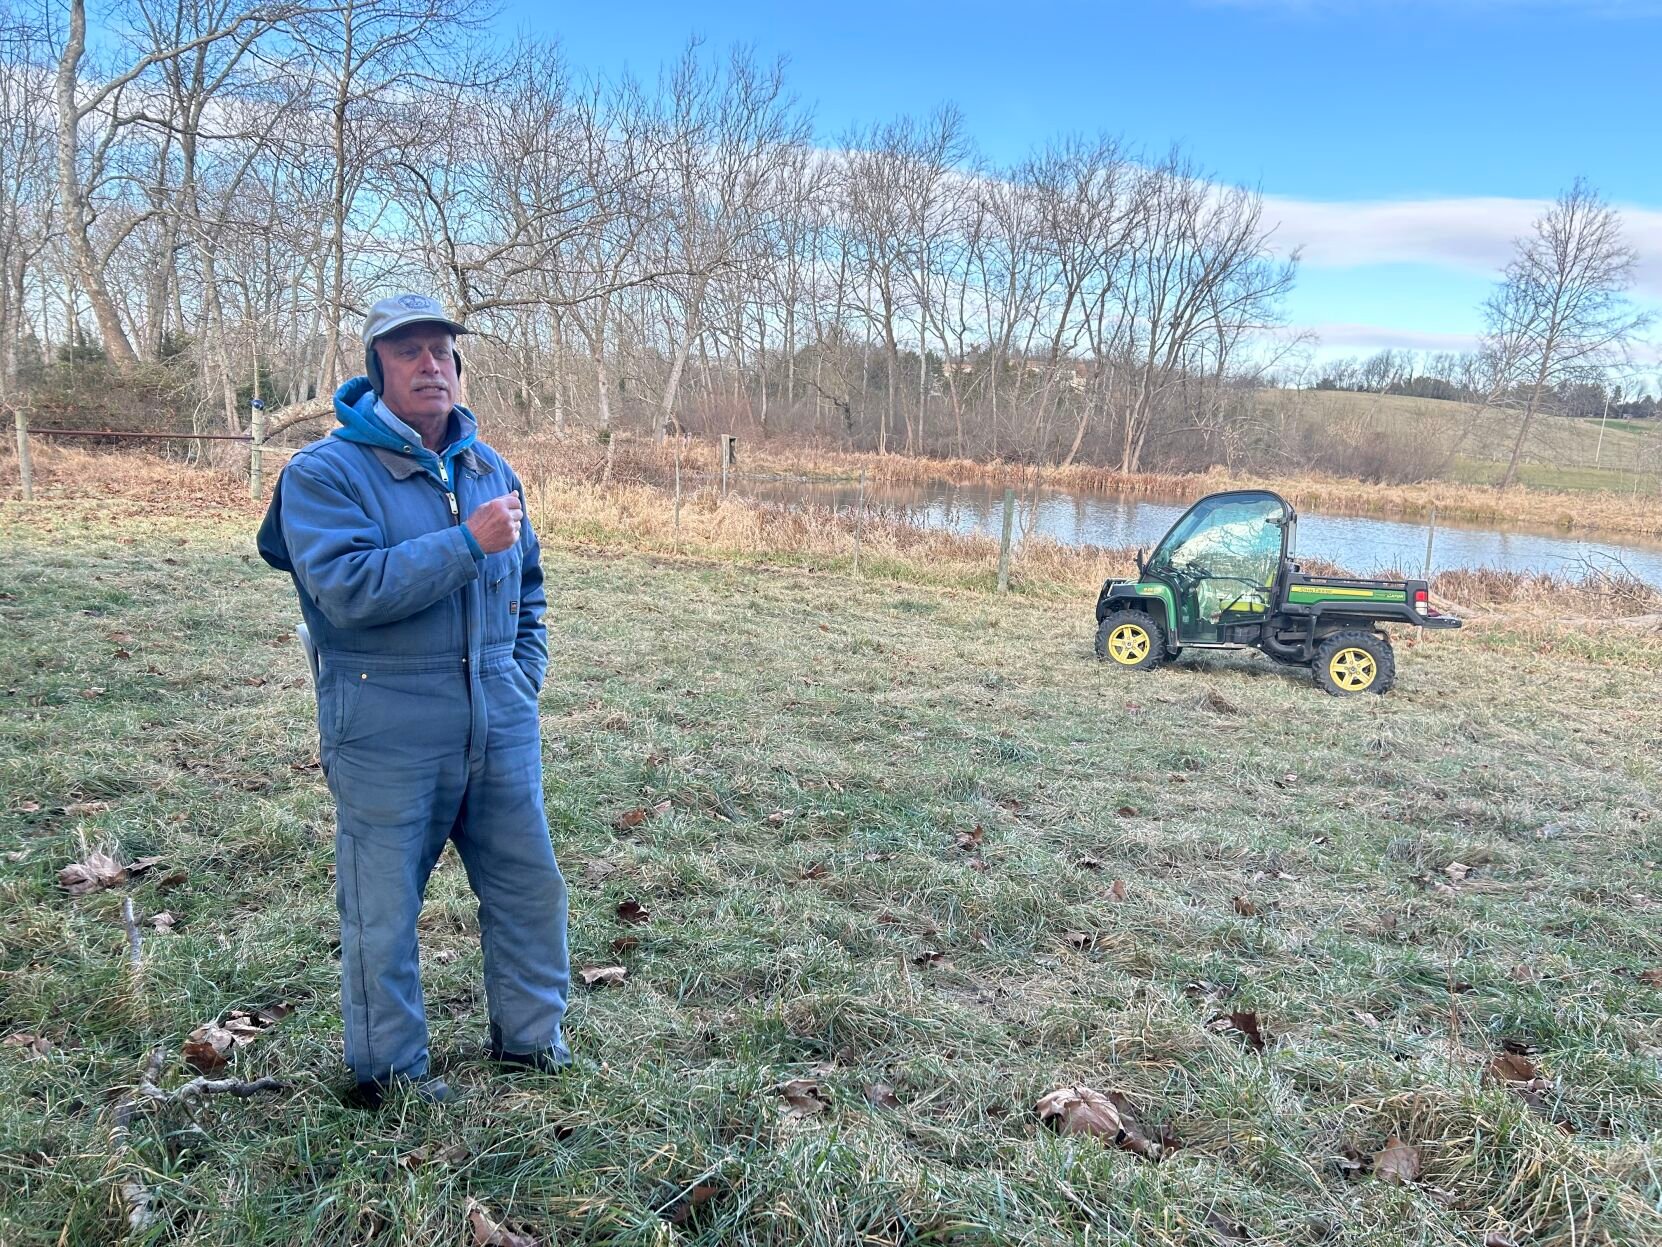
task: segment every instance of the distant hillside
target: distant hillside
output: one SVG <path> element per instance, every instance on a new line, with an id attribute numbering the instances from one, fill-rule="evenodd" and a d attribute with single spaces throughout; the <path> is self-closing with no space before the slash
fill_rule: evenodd
<path id="1" fill-rule="evenodd" d="M 1477 415 L 1472 405 L 1442 400 L 1344 391 L 1279 389 L 1266 391 L 1261 402 L 1275 416 L 1308 425 L 1327 423 L 1334 435 L 1350 440 L 1377 438 L 1446 466 L 1438 475 L 1472 483 L 1496 483 L 1504 470 L 1518 427 L 1515 414 L 1492 410 Z M 1524 484 L 1561 489 L 1631 489 L 1636 481 L 1652 489 L 1662 468 L 1662 421 L 1608 420 L 1601 436 L 1599 420 L 1538 416 L 1524 446 L 1520 474 Z"/>

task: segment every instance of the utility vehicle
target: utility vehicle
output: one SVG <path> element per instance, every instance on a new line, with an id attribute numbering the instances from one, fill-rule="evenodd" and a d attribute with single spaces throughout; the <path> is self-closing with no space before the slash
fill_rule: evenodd
<path id="1" fill-rule="evenodd" d="M 1278 662 L 1311 668 L 1317 684 L 1330 694 L 1386 693 L 1395 681 L 1392 643 L 1381 625 L 1395 623 L 1425 628 L 1458 628 L 1462 621 L 1432 608 L 1424 580 L 1375 580 L 1309 575 L 1292 560 L 1297 516 L 1281 496 L 1266 490 L 1237 490 L 1212 494 L 1198 501 L 1174 524 L 1149 557 L 1137 551 L 1138 579 L 1107 579 L 1096 602 L 1096 655 L 1120 669 L 1147 669 L 1176 658 L 1183 648 L 1230 649 L 1256 647 Z"/>

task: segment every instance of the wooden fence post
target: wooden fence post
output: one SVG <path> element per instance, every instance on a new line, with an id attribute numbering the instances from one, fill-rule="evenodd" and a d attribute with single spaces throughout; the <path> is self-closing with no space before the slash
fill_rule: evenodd
<path id="1" fill-rule="evenodd" d="M 998 566 L 997 590 L 1001 593 L 1007 592 L 1009 587 L 1009 570 L 1014 511 L 1014 489 L 1007 486 L 1004 491 L 1002 529 Z"/>
<path id="2" fill-rule="evenodd" d="M 24 501 L 33 501 L 32 459 L 30 453 L 27 418 L 22 407 L 13 407 L 22 495 Z"/>
<path id="3" fill-rule="evenodd" d="M 262 498 L 263 480 L 263 444 L 265 437 L 266 419 L 264 402 L 259 397 L 252 398 L 251 442 L 249 468 L 250 496 L 252 500 L 258 501 Z"/>
<path id="4" fill-rule="evenodd" d="M 864 508 L 865 470 L 862 466 L 859 473 L 859 480 L 857 498 L 856 519 L 854 539 L 853 570 L 855 575 L 859 576 L 859 569 Z"/>
<path id="5" fill-rule="evenodd" d="M 681 471 L 682 448 L 681 441 L 678 434 L 676 440 L 674 462 L 674 529 L 678 540 L 681 528 L 682 490 Z"/>
<path id="6" fill-rule="evenodd" d="M 1434 505 L 1430 510 L 1422 578 L 1429 583 L 1431 576 L 1434 537 L 1436 528 L 1436 509 Z"/>

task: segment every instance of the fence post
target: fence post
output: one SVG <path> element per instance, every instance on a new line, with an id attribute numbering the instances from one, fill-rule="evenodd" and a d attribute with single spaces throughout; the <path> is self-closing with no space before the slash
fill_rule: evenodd
<path id="1" fill-rule="evenodd" d="M 24 501 L 33 501 L 32 461 L 30 453 L 27 418 L 22 407 L 13 407 L 22 497 Z"/>
<path id="2" fill-rule="evenodd" d="M 681 482 L 681 443 L 678 434 L 676 440 L 674 463 L 674 528 L 678 539 L 681 527 L 682 487 Z"/>
<path id="3" fill-rule="evenodd" d="M 1009 583 L 1009 568 L 1014 512 L 1014 490 L 1010 486 L 1004 489 L 1002 531 L 998 564 L 997 588 L 1000 593 L 1008 592 Z"/>
<path id="4" fill-rule="evenodd" d="M 853 567 L 854 575 L 859 576 L 859 569 L 864 509 L 865 469 L 861 467 L 859 474 L 854 542 Z"/>
<path id="5" fill-rule="evenodd" d="M 251 401 L 252 414 L 251 423 L 251 442 L 249 468 L 250 496 L 252 500 L 259 501 L 262 495 L 263 481 L 263 443 L 265 435 L 266 419 L 264 402 L 256 396 Z"/>
<path id="6" fill-rule="evenodd" d="M 1422 578 L 1429 583 L 1431 576 L 1434 537 L 1436 528 L 1436 509 L 1434 505 L 1430 510 Z"/>

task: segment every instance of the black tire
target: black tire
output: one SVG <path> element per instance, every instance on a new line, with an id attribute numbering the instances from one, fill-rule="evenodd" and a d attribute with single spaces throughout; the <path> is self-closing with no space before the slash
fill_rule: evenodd
<path id="1" fill-rule="evenodd" d="M 1368 693 L 1383 695 L 1394 685 L 1395 675 L 1394 652 L 1388 637 L 1371 631 L 1347 630 L 1330 635 L 1317 644 L 1312 665 L 1315 683 L 1332 696 L 1346 696 Z"/>
<path id="2" fill-rule="evenodd" d="M 1123 609 L 1107 614 L 1100 623 L 1096 634 L 1095 649 L 1098 658 L 1116 668 L 1126 670 L 1148 670 L 1165 660 L 1166 642 L 1163 626 L 1151 615 L 1140 610 Z"/>

